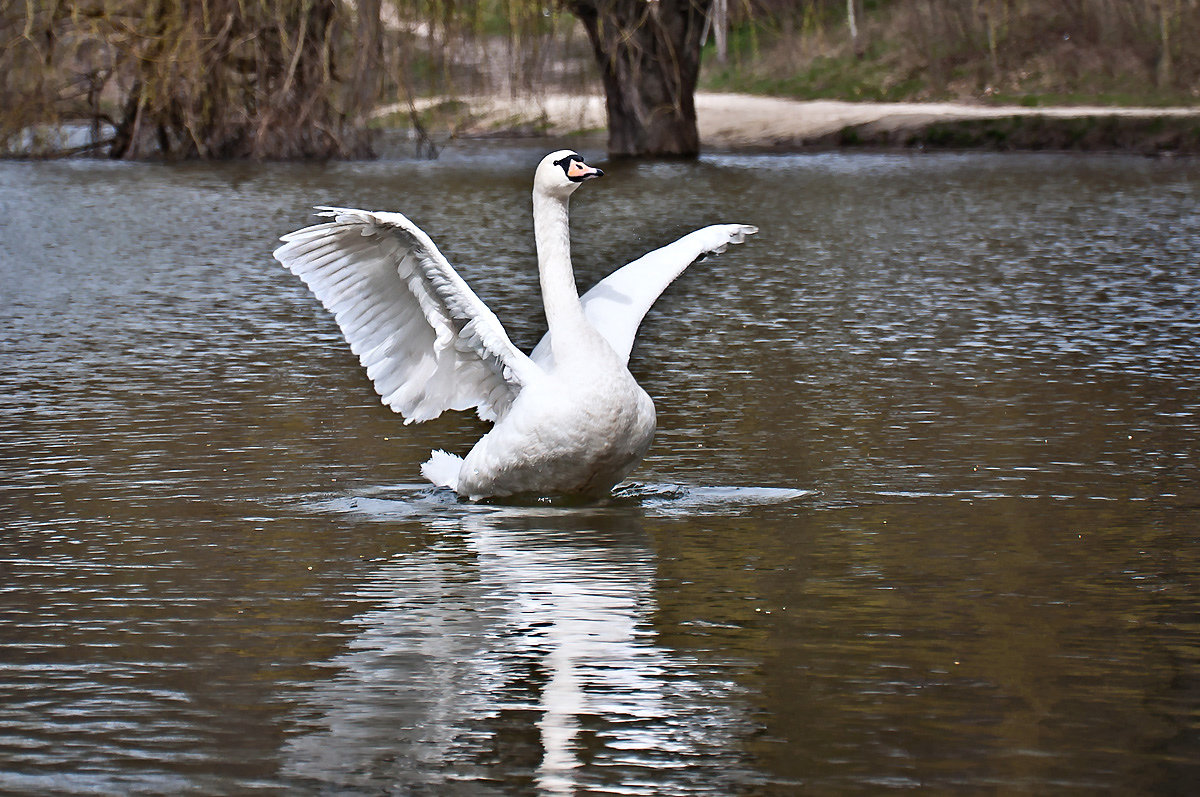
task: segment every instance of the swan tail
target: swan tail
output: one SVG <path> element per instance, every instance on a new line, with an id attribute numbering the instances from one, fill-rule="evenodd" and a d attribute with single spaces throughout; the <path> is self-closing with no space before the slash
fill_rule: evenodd
<path id="1" fill-rule="evenodd" d="M 431 456 L 421 467 L 421 475 L 437 487 L 446 487 L 457 491 L 460 471 L 463 463 L 462 458 L 439 449 L 432 451 Z"/>

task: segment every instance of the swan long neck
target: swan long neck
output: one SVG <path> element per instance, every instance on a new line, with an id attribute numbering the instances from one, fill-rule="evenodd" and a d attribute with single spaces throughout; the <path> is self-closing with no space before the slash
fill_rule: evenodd
<path id="1" fill-rule="evenodd" d="M 587 322 L 580 302 L 571 262 L 568 211 L 568 197 L 552 195 L 536 190 L 533 196 L 535 238 L 544 308 L 556 358 L 561 362 L 560 351 L 587 334 L 591 327 Z"/>

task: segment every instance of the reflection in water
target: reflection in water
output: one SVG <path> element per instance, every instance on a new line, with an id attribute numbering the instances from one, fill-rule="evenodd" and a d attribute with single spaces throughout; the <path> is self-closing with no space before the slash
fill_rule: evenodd
<path id="1" fill-rule="evenodd" d="M 300 733 L 285 744 L 285 775 L 340 788 L 446 787 L 466 781 L 530 786 L 547 795 L 574 794 L 578 787 L 620 785 L 626 794 L 670 794 L 703 784 L 733 783 L 740 769 L 734 740 L 746 731 L 736 689 L 727 676 L 656 643 L 654 629 L 656 564 L 635 510 L 472 507 L 430 522 L 439 542 L 427 549 L 399 555 L 373 574 L 358 594 L 379 605 L 349 621 L 357 636 L 333 662 L 339 675 L 313 686 L 295 720 Z"/>

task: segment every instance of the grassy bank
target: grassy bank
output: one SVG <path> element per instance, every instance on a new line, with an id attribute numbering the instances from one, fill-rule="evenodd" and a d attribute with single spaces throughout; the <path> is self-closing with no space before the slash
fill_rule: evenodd
<path id="1" fill-rule="evenodd" d="M 962 120 L 937 121 L 905 129 L 892 129 L 878 125 L 855 125 L 805 142 L 804 147 L 819 149 L 836 148 L 892 148 L 946 150 L 1033 151 L 1104 151 L 1136 153 L 1146 155 L 1200 155 L 1200 117 L 1155 117 L 1090 116 L 1067 118 L 1034 115 Z"/>
<path id="2" fill-rule="evenodd" d="M 1196 0 L 1097 0 L 1085 4 L 1066 0 L 859 0 L 855 21 L 856 37 L 851 38 L 846 2 L 811 0 L 797 3 L 761 2 L 754 13 L 735 19 L 724 64 L 713 50 L 707 54 L 701 88 L 795 98 L 876 101 L 957 100 L 1033 107 L 1081 104 L 1124 106 L 1180 106 L 1200 103 L 1200 5 Z"/>

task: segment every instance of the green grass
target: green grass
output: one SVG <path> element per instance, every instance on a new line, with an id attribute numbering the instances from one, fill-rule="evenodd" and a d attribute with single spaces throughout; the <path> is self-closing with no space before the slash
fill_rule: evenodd
<path id="1" fill-rule="evenodd" d="M 705 49 L 700 85 L 702 90 L 744 93 L 802 99 L 833 99 L 853 101 L 898 101 L 971 100 L 985 103 L 1037 107 L 1066 105 L 1137 106 L 1157 107 L 1198 105 L 1200 90 L 1176 87 L 1166 89 L 1147 84 L 1145 76 L 1121 72 L 1054 76 L 1031 66 L 1028 72 L 1013 67 L 994 80 L 985 50 L 965 50 L 944 53 L 941 73 L 924 67 L 925 58 L 918 57 L 903 43 L 876 37 L 859 57 L 849 52 L 846 41 L 828 37 L 785 36 L 781 31 L 745 25 L 730 32 L 727 64 L 718 64 L 712 44 Z M 788 57 L 787 52 L 817 52 L 825 53 L 804 60 Z"/>
<path id="2" fill-rule="evenodd" d="M 453 99 L 447 99 L 418 112 L 417 116 L 420 123 L 428 129 L 437 129 L 450 126 L 470 117 L 470 104 L 464 101 Z M 411 126 L 411 115 L 408 109 L 403 107 L 390 113 L 376 117 L 371 120 L 371 126 L 380 129 L 404 129 Z"/>
<path id="3" fill-rule="evenodd" d="M 702 76 L 701 87 L 706 90 L 757 94 L 802 99 L 835 99 L 855 101 L 894 101 L 911 100 L 928 92 L 927 86 L 919 75 L 896 74 L 882 63 L 847 57 L 820 56 L 814 59 L 802 70 L 789 74 L 765 74 L 757 70 L 734 66 L 713 70 Z"/>

